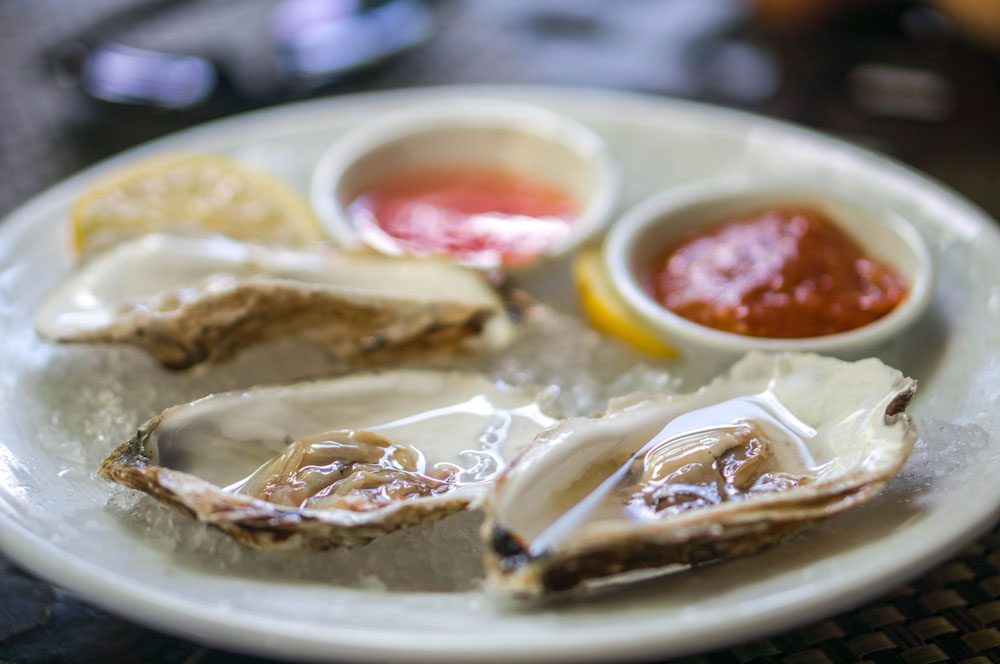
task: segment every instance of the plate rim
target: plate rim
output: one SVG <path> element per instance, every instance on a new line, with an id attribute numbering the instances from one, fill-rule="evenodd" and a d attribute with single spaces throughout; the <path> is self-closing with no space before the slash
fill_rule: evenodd
<path id="1" fill-rule="evenodd" d="M 483 653 L 479 639 L 460 635 L 448 640 L 430 638 L 415 652 L 410 644 L 374 643 L 363 640 L 371 635 L 352 628 L 326 628 L 320 636 L 302 633 L 306 626 L 278 618 L 236 613 L 132 582 L 128 578 L 81 559 L 24 528 L 0 490 L 0 550 L 25 570 L 75 593 L 112 614 L 184 638 L 237 651 L 286 658 L 328 660 L 343 653 L 354 659 L 374 661 L 390 657 L 412 661 L 465 661 L 471 656 L 491 661 L 518 656 L 564 660 L 594 657 L 594 642 L 574 644 L 556 639 L 547 642 L 507 643 L 503 652 Z M 221 143 L 220 135 L 236 134 L 250 126 L 319 115 L 319 111 L 374 103 L 388 106 L 431 95 L 515 97 L 541 103 L 580 102 L 592 108 L 626 106 L 654 114 L 668 106 L 673 112 L 698 113 L 709 123 L 742 124 L 787 134 L 885 169 L 908 188 L 928 189 L 931 197 L 975 223 L 975 232 L 989 234 L 1000 245 L 1000 230 L 991 216 L 950 187 L 887 156 L 806 127 L 744 111 L 702 103 L 642 93 L 540 85 L 465 85 L 420 87 L 350 94 L 270 107 L 221 118 L 154 139 L 109 157 L 51 186 L 15 208 L 0 221 L 0 246 L 8 246 L 49 211 L 63 207 L 79 186 L 120 165 L 178 143 L 194 143 L 202 134 Z M 806 623 L 868 600 L 929 568 L 990 527 L 1000 516 L 1000 485 L 995 494 L 947 538 L 908 556 L 907 563 L 884 571 L 881 566 L 864 570 L 836 589 L 810 596 L 809 601 L 777 602 L 751 615 L 728 620 L 721 638 L 716 624 L 681 638 L 656 639 L 655 634 L 637 642 L 629 632 L 601 640 L 602 656 L 618 659 L 648 655 L 671 656 L 703 649 L 715 649 Z M 338 652 L 333 646 L 351 649 Z M 302 133 L 296 126 L 289 133 Z"/>

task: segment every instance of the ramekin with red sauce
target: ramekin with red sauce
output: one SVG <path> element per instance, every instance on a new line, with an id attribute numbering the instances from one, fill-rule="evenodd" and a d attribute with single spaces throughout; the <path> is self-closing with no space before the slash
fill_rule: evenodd
<path id="1" fill-rule="evenodd" d="M 753 349 L 811 351 L 855 355 L 901 332 L 924 312 L 932 296 L 934 271 L 928 248 L 914 227 L 899 214 L 815 189 L 750 181 L 721 179 L 682 186 L 652 197 L 626 213 L 612 228 L 605 244 L 605 258 L 613 283 L 625 301 L 671 341 L 724 351 L 743 352 Z"/>
<path id="2" fill-rule="evenodd" d="M 604 228 L 617 206 L 621 182 L 620 172 L 604 141 L 595 132 L 569 118 L 540 107 L 486 98 L 471 98 L 460 103 L 425 104 L 384 114 L 344 136 L 330 147 L 313 173 L 312 203 L 334 241 L 351 248 L 367 247 L 385 254 L 444 258 L 476 268 L 517 270 L 546 258 L 566 254 Z"/>

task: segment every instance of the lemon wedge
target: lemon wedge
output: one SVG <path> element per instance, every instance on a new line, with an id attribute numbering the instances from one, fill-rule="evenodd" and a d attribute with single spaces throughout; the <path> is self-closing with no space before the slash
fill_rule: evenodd
<path id="1" fill-rule="evenodd" d="M 642 353 L 661 359 L 679 359 L 678 351 L 657 335 L 635 314 L 630 310 L 613 289 L 599 253 L 598 249 L 586 249 L 579 253 L 573 265 L 573 276 L 582 310 L 594 328 L 607 335 L 620 339 Z"/>
<path id="2" fill-rule="evenodd" d="M 270 175 L 221 156 L 186 154 L 151 159 L 116 171 L 87 189 L 74 205 L 71 221 L 74 248 L 80 253 L 107 246 L 138 235 L 154 232 L 213 232 L 241 240 L 298 247 L 324 238 L 321 226 L 306 201 L 289 186 Z"/>

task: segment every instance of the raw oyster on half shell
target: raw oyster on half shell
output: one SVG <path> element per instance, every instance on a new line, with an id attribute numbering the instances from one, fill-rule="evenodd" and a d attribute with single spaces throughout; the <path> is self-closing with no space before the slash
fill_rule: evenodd
<path id="1" fill-rule="evenodd" d="M 93 259 L 47 297 L 36 319 L 38 333 L 58 341 L 91 342 L 123 342 L 143 347 L 169 368 L 185 368 L 202 362 L 224 360 L 245 346 L 292 333 L 310 339 L 334 355 L 357 365 L 370 365 L 420 355 L 448 352 L 471 346 L 501 347 L 513 337 L 513 328 L 498 297 L 480 273 L 441 261 L 378 257 L 258 246 L 219 236 L 202 237 L 153 234 L 119 245 Z"/>
<path id="2" fill-rule="evenodd" d="M 754 352 L 704 388 L 687 395 L 624 398 L 612 402 L 603 417 L 568 419 L 547 430 L 501 475 L 487 504 L 484 527 L 488 580 L 493 588 L 519 597 L 570 589 L 584 582 L 632 570 L 694 564 L 752 553 L 774 544 L 800 528 L 860 504 L 877 494 L 903 467 L 915 443 L 916 433 L 904 410 L 916 387 L 916 382 L 873 358 L 852 363 L 814 355 L 768 355 Z"/>
<path id="3" fill-rule="evenodd" d="M 479 504 L 500 472 L 541 430 L 555 422 L 548 412 L 553 390 L 500 385 L 477 373 L 422 370 L 397 370 L 207 396 L 192 403 L 171 407 L 142 426 L 134 437 L 120 446 L 100 467 L 102 477 L 142 491 L 225 532 L 245 544 L 263 549 L 304 550 L 365 543 L 378 535 L 408 525 L 437 519 Z"/>

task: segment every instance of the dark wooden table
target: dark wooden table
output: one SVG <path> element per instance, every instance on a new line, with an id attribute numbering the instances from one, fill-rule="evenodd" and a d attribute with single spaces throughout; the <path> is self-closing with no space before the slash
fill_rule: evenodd
<path id="1" fill-rule="evenodd" d="M 705 100 L 796 121 L 888 153 L 947 183 L 994 215 L 1000 217 L 1000 58 L 967 44 L 936 14 L 917 2 L 860 2 L 861 9 L 819 27 L 778 34 L 758 26 L 740 0 L 622 0 L 512 0 L 505 2 L 443 0 L 430 4 L 436 16 L 435 32 L 429 42 L 381 67 L 322 91 L 327 94 L 416 85 L 486 82 L 524 82 L 624 88 Z M 0 13 L 0 215 L 82 167 L 137 143 L 209 119 L 220 111 L 177 114 L 111 108 L 86 100 L 46 67 L 44 55 L 108 14 L 133 3 L 122 0 L 5 0 Z M 1000 662 L 1000 530 L 969 546 L 959 557 L 875 603 L 789 633 L 692 660 L 719 662 Z M 76 597 L 29 576 L 0 558 L 0 662 L 249 662 L 257 660 L 212 650 L 148 630 L 94 609 Z M 269 82 L 276 76 L 264 40 L 273 0 L 186 2 L 130 29 L 125 40 L 137 46 L 226 54 L 239 79 Z"/>

